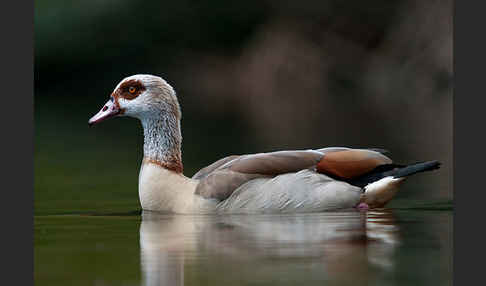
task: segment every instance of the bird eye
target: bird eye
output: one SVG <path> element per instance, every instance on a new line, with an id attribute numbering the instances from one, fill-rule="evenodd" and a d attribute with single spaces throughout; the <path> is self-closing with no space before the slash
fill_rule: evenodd
<path id="1" fill-rule="evenodd" d="M 134 94 L 136 92 L 136 88 L 134 86 L 130 86 L 128 90 L 130 94 Z"/>

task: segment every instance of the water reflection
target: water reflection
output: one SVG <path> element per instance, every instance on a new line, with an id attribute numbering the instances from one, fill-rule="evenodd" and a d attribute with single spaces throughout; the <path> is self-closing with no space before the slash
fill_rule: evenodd
<path id="1" fill-rule="evenodd" d="M 143 211 L 140 229 L 141 263 L 143 278 L 143 285 L 185 285 L 189 279 L 203 280 L 213 279 L 210 284 L 244 280 L 249 282 L 264 281 L 273 281 L 277 284 L 297 278 L 301 281 L 311 279 L 315 282 L 324 280 L 348 284 L 355 283 L 357 278 L 369 280 L 375 271 L 369 271 L 370 266 L 385 271 L 390 271 L 394 269 L 393 253 L 399 241 L 399 233 L 392 214 L 389 210 L 367 212 L 352 211 L 289 215 L 249 215 L 203 216 L 167 215 Z M 299 277 L 305 268 L 306 277 Z"/>

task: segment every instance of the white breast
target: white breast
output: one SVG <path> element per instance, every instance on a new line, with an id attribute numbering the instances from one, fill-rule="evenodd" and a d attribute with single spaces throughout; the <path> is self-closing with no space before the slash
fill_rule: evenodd
<path id="1" fill-rule="evenodd" d="M 144 162 L 142 164 L 139 176 L 139 196 L 142 208 L 146 210 L 181 213 L 204 213 L 214 211 L 216 202 L 212 200 L 207 200 L 193 194 L 199 181 L 185 177 L 185 176 L 166 169 L 152 163 Z"/>

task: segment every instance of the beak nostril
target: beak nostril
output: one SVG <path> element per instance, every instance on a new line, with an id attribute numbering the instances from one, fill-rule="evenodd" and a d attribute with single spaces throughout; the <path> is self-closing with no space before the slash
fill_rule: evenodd
<path id="1" fill-rule="evenodd" d="M 122 114 L 122 110 L 116 104 L 112 104 L 108 101 L 93 117 L 89 120 L 91 126 L 105 120 L 116 116 Z"/>

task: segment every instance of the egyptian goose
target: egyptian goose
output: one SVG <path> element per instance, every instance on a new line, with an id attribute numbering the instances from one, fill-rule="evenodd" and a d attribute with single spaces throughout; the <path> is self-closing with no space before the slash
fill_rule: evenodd
<path id="1" fill-rule="evenodd" d="M 245 155 L 234 155 L 223 158 L 197 172 L 192 178 L 184 176 L 181 158 L 181 111 L 175 91 L 166 81 L 159 77 L 151 75 L 138 74 L 123 79 L 115 88 L 108 101 L 99 112 L 89 120 L 89 126 L 115 116 L 127 116 L 138 118 L 142 123 L 144 134 L 144 155 L 139 176 L 139 196 L 142 209 L 147 210 L 180 213 L 228 213 L 283 212 L 287 213 L 312 212 L 351 208 L 371 208 L 382 207 L 393 198 L 400 183 L 409 175 L 439 168 L 440 162 L 431 161 L 405 165 L 394 164 L 380 149 L 356 149 L 341 147 L 334 147 L 312 150 L 283 151 Z"/>

